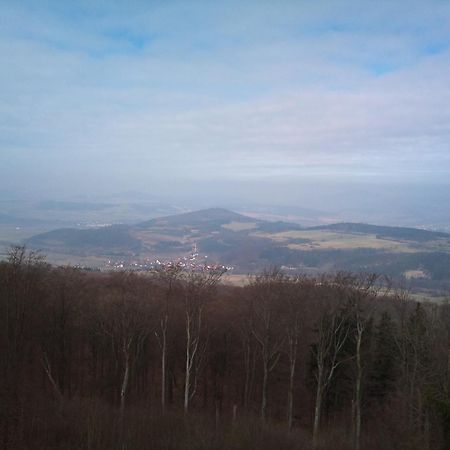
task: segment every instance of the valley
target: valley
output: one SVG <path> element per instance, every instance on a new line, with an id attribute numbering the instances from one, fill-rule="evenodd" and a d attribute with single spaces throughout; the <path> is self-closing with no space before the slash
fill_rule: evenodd
<path id="1" fill-rule="evenodd" d="M 278 266 L 290 273 L 304 273 L 313 275 L 324 272 L 348 271 L 361 272 L 374 272 L 390 276 L 416 292 L 438 295 L 450 285 L 450 234 L 413 228 L 380 226 L 354 223 L 341 223 L 309 227 L 282 221 L 270 221 L 248 216 L 220 208 L 210 208 L 204 210 L 168 215 L 132 224 L 123 224 L 84 228 L 65 227 L 28 236 L 20 241 L 28 247 L 42 252 L 50 263 L 57 265 L 76 265 L 97 270 L 147 270 L 155 265 L 187 260 L 196 252 L 196 264 L 226 267 L 229 272 L 239 279 L 239 275 L 258 272 L 268 267 Z"/>

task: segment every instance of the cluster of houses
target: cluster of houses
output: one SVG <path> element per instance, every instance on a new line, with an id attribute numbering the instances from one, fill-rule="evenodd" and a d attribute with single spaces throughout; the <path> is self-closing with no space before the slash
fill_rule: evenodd
<path id="1" fill-rule="evenodd" d="M 146 258 L 142 260 L 137 259 L 129 260 L 108 260 L 105 270 L 115 270 L 120 271 L 124 270 L 139 271 L 148 271 L 169 269 L 175 267 L 180 267 L 186 270 L 193 271 L 209 271 L 214 272 L 218 271 L 225 272 L 231 272 L 235 267 L 226 265 L 209 263 L 207 255 L 199 256 L 196 244 L 194 244 L 192 251 L 189 256 L 184 256 L 174 260 L 163 261 L 159 259 L 154 259 Z"/>

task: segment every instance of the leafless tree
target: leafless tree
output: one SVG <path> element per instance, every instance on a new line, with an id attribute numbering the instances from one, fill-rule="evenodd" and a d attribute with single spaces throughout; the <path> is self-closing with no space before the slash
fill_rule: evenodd
<path id="1" fill-rule="evenodd" d="M 158 281 L 162 284 L 162 295 L 159 313 L 159 321 L 157 330 L 155 332 L 161 352 L 161 404 L 163 413 L 166 405 L 167 387 L 166 389 L 167 375 L 167 344 L 169 323 L 174 309 L 177 291 L 180 289 L 180 282 L 183 277 L 183 268 L 179 265 L 174 265 L 160 270 L 156 273 Z"/>
<path id="2" fill-rule="evenodd" d="M 0 291 L 2 298 L 0 305 L 0 315 L 2 319 L 2 328 L 0 332 L 1 349 L 0 353 L 1 373 L 1 384 L 2 410 L 5 411 L 2 431 L 3 439 L 3 446 L 5 450 L 19 440 L 18 431 L 22 397 L 20 392 L 25 374 L 25 364 L 26 356 L 32 343 L 31 336 L 33 326 L 39 319 L 39 312 L 38 301 L 41 297 L 43 287 L 40 280 L 47 271 L 43 256 L 36 252 L 29 251 L 23 246 L 13 246 L 8 255 L 8 264 L 5 268 L 0 285 Z"/>
<path id="3" fill-rule="evenodd" d="M 182 286 L 182 295 L 184 307 L 186 341 L 185 352 L 185 372 L 184 395 L 184 412 L 188 413 L 190 401 L 196 393 L 197 383 L 197 374 L 201 365 L 202 359 L 205 354 L 207 342 L 203 335 L 205 325 L 204 322 L 204 316 L 205 308 L 222 276 L 222 272 L 216 271 L 209 271 L 205 269 L 204 271 L 192 271 L 185 274 Z"/>
<path id="4" fill-rule="evenodd" d="M 241 316 L 239 326 L 240 341 L 242 346 L 242 351 L 244 366 L 244 382 L 242 402 L 245 409 L 248 409 L 253 390 L 254 385 L 256 362 L 256 358 L 257 350 L 255 340 L 252 333 L 251 322 L 252 318 L 250 309 L 246 309 Z"/>
<path id="5" fill-rule="evenodd" d="M 249 287 L 251 299 L 251 332 L 259 347 L 261 355 L 263 368 L 263 375 L 261 397 L 261 418 L 265 420 L 267 412 L 267 395 L 269 376 L 276 366 L 280 358 L 286 334 L 282 332 L 282 301 L 284 277 L 282 273 L 277 269 L 273 269 L 255 277 L 251 282 Z"/>
<path id="6" fill-rule="evenodd" d="M 322 311 L 316 326 L 317 341 L 313 347 L 313 352 L 315 367 L 316 391 L 314 412 L 313 435 L 313 445 L 318 446 L 323 399 L 327 389 L 333 379 L 337 369 L 345 360 L 340 356 L 349 336 L 348 316 L 343 309 L 343 302 L 341 298 L 334 298 L 333 282 L 329 280 L 321 279 L 319 293 L 322 297 Z"/>
<path id="7" fill-rule="evenodd" d="M 115 284 L 109 288 L 104 296 L 101 310 L 98 319 L 101 332 L 109 338 L 118 364 L 122 371 L 119 390 L 120 404 L 120 414 L 123 422 L 124 412 L 130 379 L 130 374 L 133 364 L 138 357 L 145 340 L 151 331 L 150 313 L 147 304 L 139 294 L 138 281 L 132 274 L 125 273 L 116 275 Z"/>
<path id="8" fill-rule="evenodd" d="M 293 425 L 294 395 L 295 378 L 297 365 L 300 337 L 304 324 L 304 318 L 305 306 L 312 287 L 314 287 L 315 281 L 304 277 L 297 277 L 292 279 L 286 278 L 283 299 L 286 304 L 286 308 L 285 312 L 286 318 L 284 322 L 286 326 L 287 347 L 286 349 L 289 362 L 289 378 L 288 391 L 287 414 L 288 427 L 290 431 Z"/>
<path id="9" fill-rule="evenodd" d="M 371 323 L 377 306 L 376 299 L 381 289 L 387 294 L 386 287 L 378 284 L 379 276 L 374 274 L 361 275 L 357 276 L 350 274 L 338 274 L 335 279 L 335 286 L 345 298 L 347 311 L 351 318 L 352 323 L 351 338 L 354 344 L 354 353 L 355 371 L 354 384 L 353 413 L 352 417 L 353 423 L 353 446 L 355 450 L 360 450 L 361 436 L 362 400 L 362 385 L 365 368 L 365 364 L 363 356 L 363 340 Z"/>

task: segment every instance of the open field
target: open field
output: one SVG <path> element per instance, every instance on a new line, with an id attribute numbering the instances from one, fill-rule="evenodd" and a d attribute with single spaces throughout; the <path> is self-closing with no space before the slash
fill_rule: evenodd
<path id="1" fill-rule="evenodd" d="M 416 279 L 425 278 L 428 276 L 427 275 L 423 270 L 419 269 L 408 270 L 404 272 L 404 275 L 406 279 Z"/>
<path id="2" fill-rule="evenodd" d="M 245 223 L 233 221 L 227 224 L 222 225 L 223 228 L 228 229 L 235 232 L 251 230 L 257 228 L 257 224 L 256 222 L 252 223 Z"/>
<path id="3" fill-rule="evenodd" d="M 438 239 L 423 243 L 418 246 L 416 242 L 405 240 L 400 240 L 384 238 L 372 234 L 337 232 L 324 230 L 293 230 L 276 233 L 266 233 L 258 232 L 253 234 L 253 236 L 271 239 L 277 243 L 286 245 L 290 249 L 306 251 L 323 249 L 327 250 L 332 249 L 350 250 L 360 248 L 391 251 L 392 252 L 411 253 L 419 251 L 437 251 L 450 252 L 450 241 L 447 239 Z M 305 241 L 303 242 L 292 242 L 294 241 Z"/>
<path id="4" fill-rule="evenodd" d="M 225 274 L 223 278 L 223 283 L 228 284 L 236 286 L 244 286 L 248 284 L 249 276 L 246 274 L 238 274 L 233 273 L 229 274 Z"/>

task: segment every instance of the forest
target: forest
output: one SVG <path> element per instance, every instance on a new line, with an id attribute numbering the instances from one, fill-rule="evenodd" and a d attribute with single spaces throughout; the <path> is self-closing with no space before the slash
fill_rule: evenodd
<path id="1" fill-rule="evenodd" d="M 15 246 L 0 267 L 0 446 L 3 450 L 18 449 L 137 449 L 232 449 L 415 450 L 450 449 L 450 305 L 446 303 L 417 303 L 384 276 L 342 272 L 311 277 L 289 276 L 274 267 L 249 277 L 243 288 L 224 284 L 221 272 L 204 270 L 186 271 L 176 265 L 149 273 L 95 272 L 68 267 L 51 267 L 40 254 Z"/>

